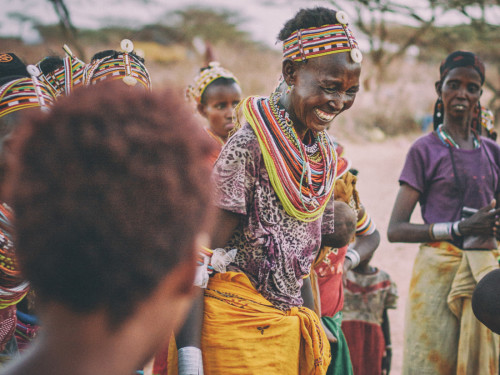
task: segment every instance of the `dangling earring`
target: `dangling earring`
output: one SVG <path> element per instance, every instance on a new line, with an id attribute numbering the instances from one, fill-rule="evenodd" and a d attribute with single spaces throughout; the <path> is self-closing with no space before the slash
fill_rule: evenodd
<path id="1" fill-rule="evenodd" d="M 437 109 L 436 113 L 436 117 L 441 118 L 442 116 L 442 109 L 443 105 L 441 97 L 439 97 L 437 101 L 436 109 Z"/>
<path id="2" fill-rule="evenodd" d="M 294 89 L 294 85 L 290 85 L 292 86 L 288 86 L 287 85 L 286 94 L 290 94 L 293 89 Z"/>

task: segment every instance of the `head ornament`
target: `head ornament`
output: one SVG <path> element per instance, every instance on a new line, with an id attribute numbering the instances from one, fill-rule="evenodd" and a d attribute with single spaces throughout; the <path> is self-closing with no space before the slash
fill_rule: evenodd
<path id="1" fill-rule="evenodd" d="M 208 67 L 202 68 L 199 74 L 195 78 L 193 84 L 189 85 L 187 89 L 186 95 L 197 103 L 201 103 L 201 98 L 204 92 L 209 85 L 213 82 L 219 78 L 226 78 L 234 80 L 235 82 L 239 84 L 237 79 L 232 72 L 220 66 L 220 63 L 215 61 L 209 63 Z"/>
<path id="2" fill-rule="evenodd" d="M 39 107 L 43 110 L 48 110 L 49 106 L 53 104 L 55 100 L 54 93 L 38 79 L 40 72 L 38 68 L 34 65 L 30 65 L 25 68 L 30 73 L 31 78 L 24 77 L 20 78 L 15 78 L 0 86 L 0 117 L 19 110 L 27 108 Z"/>
<path id="3" fill-rule="evenodd" d="M 130 86 L 134 86 L 138 83 L 142 84 L 146 89 L 151 89 L 151 82 L 149 72 L 144 64 L 144 60 L 133 52 L 133 42 L 125 38 L 121 43 L 122 52 L 111 50 L 101 52 L 95 55 L 92 60 L 85 69 L 84 76 L 84 84 L 87 85 L 95 84 L 108 79 L 115 80 L 120 79 L 126 84 Z"/>
<path id="4" fill-rule="evenodd" d="M 41 74 L 39 77 L 42 82 L 50 87 L 56 96 L 63 95 L 69 95 L 74 89 L 83 85 L 83 75 L 86 64 L 75 56 L 67 45 L 64 45 L 65 57 L 61 59 L 48 57 L 40 61 L 36 66 L 41 70 Z M 54 61 L 54 59 L 58 60 L 60 61 Z"/>
<path id="5" fill-rule="evenodd" d="M 357 63 L 362 62 L 362 55 L 357 42 L 352 32 L 348 26 L 348 18 L 346 13 L 342 11 L 336 12 L 337 24 L 330 24 L 319 27 L 314 27 L 296 30 L 283 42 L 283 55 L 284 59 L 290 58 L 294 61 L 304 61 L 311 58 L 319 57 L 335 53 L 349 52 L 352 60 Z"/>

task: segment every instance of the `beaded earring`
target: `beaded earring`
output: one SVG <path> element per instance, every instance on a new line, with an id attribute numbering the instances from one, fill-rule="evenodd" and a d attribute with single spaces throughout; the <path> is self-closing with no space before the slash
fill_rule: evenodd
<path id="1" fill-rule="evenodd" d="M 285 93 L 288 94 L 290 94 L 293 89 L 294 89 L 294 85 L 293 85 L 288 86 L 287 84 L 287 88 Z"/>
<path id="2" fill-rule="evenodd" d="M 442 109 L 443 105 L 441 97 L 439 97 L 437 101 L 436 108 L 436 117 L 441 118 L 442 116 Z"/>

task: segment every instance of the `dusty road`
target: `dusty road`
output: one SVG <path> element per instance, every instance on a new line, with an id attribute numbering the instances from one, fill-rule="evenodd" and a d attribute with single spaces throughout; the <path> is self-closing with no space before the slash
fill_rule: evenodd
<path id="1" fill-rule="evenodd" d="M 412 267 L 418 248 L 417 244 L 394 244 L 388 242 L 386 232 L 392 208 L 399 186 L 397 181 L 405 159 L 406 154 L 411 144 L 417 136 L 410 138 L 400 138 L 387 140 L 379 143 L 364 143 L 342 142 L 345 146 L 346 154 L 353 162 L 353 167 L 359 170 L 358 181 L 358 188 L 360 197 L 376 224 L 381 235 L 381 243 L 373 259 L 372 264 L 388 272 L 397 285 L 399 294 L 398 308 L 389 312 L 392 333 L 393 355 L 391 375 L 397 375 L 401 374 L 403 342 L 404 314 Z M 417 223 L 420 219 L 420 209 L 418 205 L 412 219 Z"/>

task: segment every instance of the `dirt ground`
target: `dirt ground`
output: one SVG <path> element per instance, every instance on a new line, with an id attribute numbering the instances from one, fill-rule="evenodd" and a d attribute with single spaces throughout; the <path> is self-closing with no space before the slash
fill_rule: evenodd
<path id="1" fill-rule="evenodd" d="M 358 143 L 340 141 L 345 145 L 346 155 L 353 161 L 353 167 L 359 170 L 357 187 L 359 191 L 361 200 L 374 220 L 381 235 L 381 243 L 372 261 L 373 265 L 388 272 L 397 285 L 399 296 L 397 309 L 389 311 L 393 352 L 391 375 L 400 375 L 402 366 L 404 322 L 404 315 L 412 267 L 418 248 L 417 244 L 389 243 L 386 234 L 389 219 L 399 186 L 398 179 L 409 147 L 418 135 L 413 137 L 392 139 L 381 142 L 368 142 Z M 416 222 L 420 220 L 420 210 L 418 206 L 412 220 Z"/>

